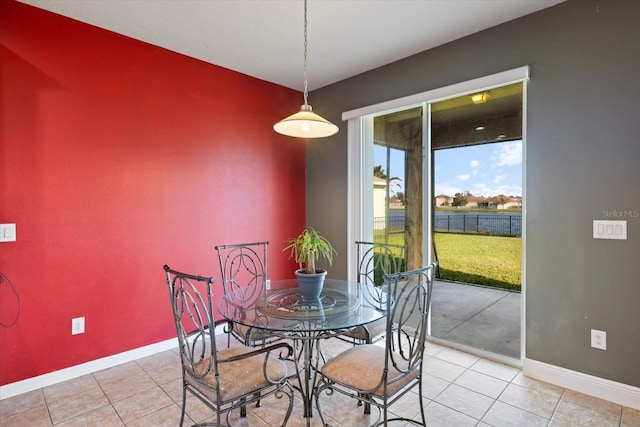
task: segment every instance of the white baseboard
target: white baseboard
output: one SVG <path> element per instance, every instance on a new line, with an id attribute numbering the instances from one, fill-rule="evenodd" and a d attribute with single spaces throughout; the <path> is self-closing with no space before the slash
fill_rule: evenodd
<path id="1" fill-rule="evenodd" d="M 98 359 L 78 365 L 45 374 L 35 377 L 0 386 L 0 400 L 4 399 L 65 381 L 134 360 L 155 354 L 160 352 L 178 347 L 177 337 L 165 341 L 141 347 L 121 353 Z"/>
<path id="2" fill-rule="evenodd" d="M 596 397 L 618 404 L 635 409 L 640 410 L 640 388 L 620 383 L 552 365 L 530 359 L 525 359 L 523 365 L 523 374 L 527 376 L 565 388 L 576 391 Z"/>

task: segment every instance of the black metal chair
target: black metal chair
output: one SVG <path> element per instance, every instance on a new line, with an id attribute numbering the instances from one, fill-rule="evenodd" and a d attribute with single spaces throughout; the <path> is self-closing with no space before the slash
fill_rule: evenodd
<path id="1" fill-rule="evenodd" d="M 211 287 L 215 278 L 191 275 L 172 270 L 165 264 L 164 269 L 176 328 L 182 365 L 183 381 L 182 411 L 180 425 L 184 422 L 187 392 L 191 393 L 216 413 L 216 426 L 229 425 L 229 417 L 232 411 L 239 408 L 241 417 L 246 417 L 246 405 L 273 394 L 276 398 L 288 397 L 289 405 L 281 426 L 286 425 L 293 407 L 293 390 L 287 378 L 287 368 L 280 358 L 290 357 L 293 351 L 291 346 L 283 342 L 255 349 L 240 346 L 218 350 L 216 346 Z M 222 414 L 227 414 L 223 424 Z"/>
<path id="2" fill-rule="evenodd" d="M 365 413 L 370 413 L 370 404 L 379 407 L 380 415 L 374 425 L 386 425 L 391 421 L 399 421 L 421 425 L 426 425 L 422 394 L 422 370 L 434 271 L 436 262 L 424 268 L 407 272 L 384 276 L 388 290 L 385 345 L 365 344 L 352 347 L 326 362 L 320 369 L 319 379 L 314 390 L 316 406 L 323 425 L 326 425 L 321 405 L 322 392 L 326 391 L 329 396 L 336 392 L 365 402 Z M 404 416 L 389 418 L 388 408 L 416 386 L 418 387 L 417 397 L 420 410 L 421 422 Z"/>
<path id="3" fill-rule="evenodd" d="M 383 285 L 385 274 L 393 274 L 405 271 L 406 267 L 404 256 L 405 246 L 398 245 L 360 241 L 356 241 L 356 252 L 358 261 L 356 278 L 357 282 L 369 285 L 373 287 L 378 287 Z M 365 325 L 359 326 L 341 336 L 341 339 L 356 344 L 369 344 L 377 340 L 381 339 L 386 328 L 386 320 L 383 318 L 374 322 Z M 372 293 L 370 297 L 377 297 L 378 293 Z"/>
<path id="4" fill-rule="evenodd" d="M 262 295 L 266 289 L 267 283 L 267 252 L 268 242 L 233 244 L 215 246 L 218 256 L 224 293 L 240 306 L 254 300 Z M 281 339 L 261 329 L 249 327 L 239 324 L 228 323 L 227 332 L 246 346 L 261 346 L 275 342 Z"/>

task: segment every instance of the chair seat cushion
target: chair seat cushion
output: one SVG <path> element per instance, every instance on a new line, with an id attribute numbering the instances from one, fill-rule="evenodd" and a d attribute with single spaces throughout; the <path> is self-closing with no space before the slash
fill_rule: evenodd
<path id="1" fill-rule="evenodd" d="M 321 369 L 321 373 L 331 381 L 352 388 L 381 397 L 385 394 L 381 381 L 384 373 L 385 353 L 385 347 L 372 344 L 365 344 L 351 348 L 326 362 Z M 392 396 L 420 375 L 419 369 L 415 369 L 409 373 L 401 372 L 389 365 L 387 395 Z"/>
<path id="2" fill-rule="evenodd" d="M 219 362 L 219 368 L 220 374 L 219 378 L 221 401 L 229 401 L 248 394 L 270 385 L 263 373 L 263 364 L 267 353 L 263 353 L 249 358 L 231 362 Z M 205 377 L 198 379 L 187 372 L 187 382 L 196 388 L 213 402 L 217 402 L 215 387 L 216 382 L 215 373 L 212 366 L 210 373 L 201 371 L 208 368 L 209 363 L 202 363 L 199 370 L 196 370 L 196 375 Z M 269 355 L 269 361 L 267 365 L 267 374 L 272 382 L 282 382 L 287 375 L 287 366 L 273 355 Z M 250 348 L 235 347 L 218 351 L 218 359 L 222 361 L 226 358 L 255 350 Z"/>
<path id="3" fill-rule="evenodd" d="M 386 318 L 382 318 L 370 323 L 365 325 L 361 325 L 344 334 L 347 336 L 358 340 L 365 341 L 370 337 L 372 341 L 386 331 L 386 324 L 387 326 Z"/>
<path id="4" fill-rule="evenodd" d="M 249 327 L 241 324 L 235 323 L 233 326 L 235 334 L 247 345 L 255 345 L 254 341 L 260 341 L 272 339 L 276 339 L 273 334 L 266 330 L 254 327 Z"/>

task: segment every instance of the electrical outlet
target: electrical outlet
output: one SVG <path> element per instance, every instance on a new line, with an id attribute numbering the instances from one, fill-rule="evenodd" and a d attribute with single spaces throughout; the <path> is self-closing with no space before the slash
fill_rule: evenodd
<path id="1" fill-rule="evenodd" d="M 72 321 L 72 329 L 71 331 L 72 335 L 81 334 L 85 332 L 85 319 L 84 317 L 81 317 L 77 318 L 73 318 Z"/>
<path id="2" fill-rule="evenodd" d="M 9 242 L 16 241 L 16 225 L 17 224 L 14 223 L 10 224 L 0 224 L 0 242 Z"/>
<path id="3" fill-rule="evenodd" d="M 603 350 L 606 350 L 606 332 L 604 331 L 596 330 L 592 329 L 591 332 L 591 347 Z"/>

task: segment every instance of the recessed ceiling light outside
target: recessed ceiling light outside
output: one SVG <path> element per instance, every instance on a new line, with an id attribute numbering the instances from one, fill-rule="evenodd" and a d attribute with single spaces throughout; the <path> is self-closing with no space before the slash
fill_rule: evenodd
<path id="1" fill-rule="evenodd" d="M 479 93 L 476 93 L 469 96 L 474 104 L 482 104 L 487 102 L 490 96 L 488 92 L 483 92 Z"/>

